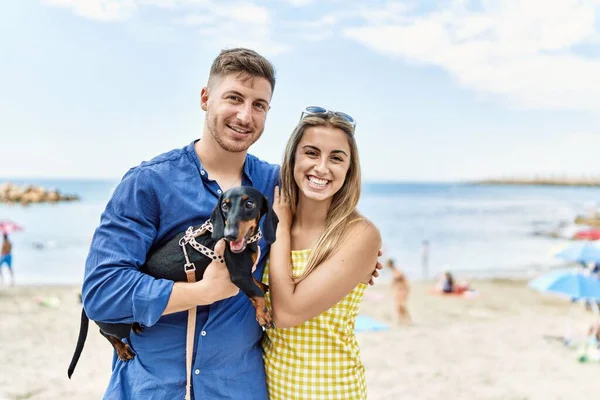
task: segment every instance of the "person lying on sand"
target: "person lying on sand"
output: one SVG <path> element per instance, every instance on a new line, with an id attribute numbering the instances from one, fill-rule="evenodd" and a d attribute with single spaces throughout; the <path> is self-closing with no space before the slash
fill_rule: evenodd
<path id="1" fill-rule="evenodd" d="M 440 293 L 447 294 L 461 294 L 471 290 L 469 282 L 464 282 L 456 283 L 455 279 L 449 271 L 445 271 L 440 277 L 440 278 L 436 285 L 435 290 Z"/>

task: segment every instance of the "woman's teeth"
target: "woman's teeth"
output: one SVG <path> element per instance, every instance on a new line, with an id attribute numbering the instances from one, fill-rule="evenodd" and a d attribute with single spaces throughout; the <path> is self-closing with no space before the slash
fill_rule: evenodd
<path id="1" fill-rule="evenodd" d="M 323 188 L 327 185 L 328 181 L 323 179 L 320 179 L 316 177 L 312 176 L 308 176 L 308 179 L 311 184 L 319 188 Z"/>

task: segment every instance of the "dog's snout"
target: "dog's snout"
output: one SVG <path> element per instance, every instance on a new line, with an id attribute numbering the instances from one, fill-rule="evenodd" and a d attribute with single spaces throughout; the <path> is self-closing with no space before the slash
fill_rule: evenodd
<path id="1" fill-rule="evenodd" d="M 227 226 L 224 231 L 224 236 L 225 240 L 230 241 L 236 241 L 238 236 L 238 231 L 236 227 L 231 227 Z"/>

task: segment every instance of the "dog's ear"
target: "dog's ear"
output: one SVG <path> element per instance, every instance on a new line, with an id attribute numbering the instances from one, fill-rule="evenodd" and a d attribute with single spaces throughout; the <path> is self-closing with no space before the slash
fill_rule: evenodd
<path id="1" fill-rule="evenodd" d="M 269 245 L 275 242 L 276 228 L 277 230 L 278 220 L 277 216 L 273 210 L 271 205 L 268 200 L 264 195 L 263 197 L 263 202 L 261 212 L 261 214 L 265 216 L 263 223 L 263 236 L 267 244 Z"/>
<path id="2" fill-rule="evenodd" d="M 221 194 L 215 207 L 211 215 L 210 219 L 213 226 L 213 231 L 211 236 L 214 241 L 217 241 L 224 237 L 224 231 L 225 223 L 223 215 L 221 210 L 221 206 L 223 199 L 223 194 Z"/>

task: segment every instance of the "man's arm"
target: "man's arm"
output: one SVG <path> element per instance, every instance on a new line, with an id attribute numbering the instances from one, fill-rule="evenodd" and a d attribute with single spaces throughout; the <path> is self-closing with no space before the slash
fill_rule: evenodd
<path id="1" fill-rule="evenodd" d="M 160 214 L 159 203 L 148 176 L 149 171 L 138 167 L 129 171 L 115 190 L 102 215 L 100 224 L 94 234 L 87 259 L 82 291 L 83 304 L 89 319 L 111 323 L 129 323 L 138 322 L 147 326 L 153 325 L 162 314 L 171 293 L 173 282 L 154 278 L 137 270 L 145 261 L 147 253 L 156 237 Z"/>
<path id="2" fill-rule="evenodd" d="M 186 310 L 197 305 L 209 304 L 237 293 L 237 289 L 228 279 L 228 272 L 224 280 L 222 270 L 224 266 L 212 265 L 207 269 L 208 275 L 202 281 L 195 283 L 175 283 L 168 280 L 158 279 L 137 270 L 145 261 L 147 253 L 156 237 L 160 216 L 159 202 L 148 175 L 149 171 L 137 168 L 129 171 L 116 189 L 101 218 L 101 222 L 94 235 L 87 260 L 82 292 L 84 308 L 90 319 L 110 323 L 129 323 L 138 322 L 146 326 L 153 326 L 163 314 Z"/>

